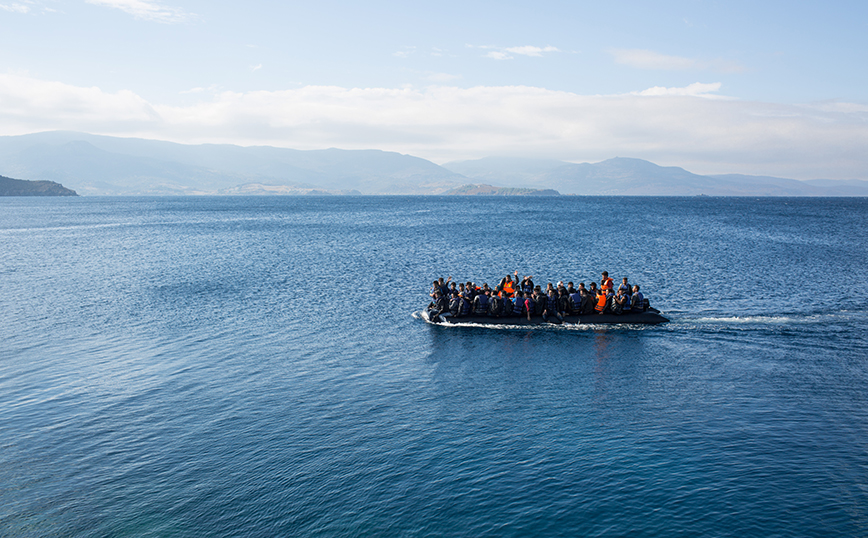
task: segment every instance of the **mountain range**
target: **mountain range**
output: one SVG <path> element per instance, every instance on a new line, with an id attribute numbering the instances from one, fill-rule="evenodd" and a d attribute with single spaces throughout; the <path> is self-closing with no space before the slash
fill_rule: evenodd
<path id="1" fill-rule="evenodd" d="M 330 149 L 305 151 L 265 146 L 246 147 L 214 144 L 187 145 L 161 141 L 103 136 L 73 132 L 55 131 L 25 135 L 0 137 L 0 174 L 11 177 L 57 182 L 84 195 L 268 194 L 486 194 L 525 195 L 529 194 L 632 195 L 805 196 L 868 196 L 868 181 L 802 180 L 733 174 L 710 176 L 694 174 L 678 167 L 663 167 L 641 159 L 615 158 L 597 163 L 573 163 L 555 160 L 492 157 L 439 165 L 419 157 L 377 150 L 352 150 Z"/>

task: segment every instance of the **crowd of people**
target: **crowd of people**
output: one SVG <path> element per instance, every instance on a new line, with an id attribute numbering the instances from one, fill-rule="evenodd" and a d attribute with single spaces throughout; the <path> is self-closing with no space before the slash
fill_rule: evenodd
<path id="1" fill-rule="evenodd" d="M 533 276 L 526 276 L 519 281 L 517 270 L 513 276 L 507 274 L 493 290 L 486 282 L 480 287 L 472 282 L 460 283 L 453 282 L 451 277 L 433 281 L 430 296 L 432 300 L 428 307 L 429 319 L 436 320 L 439 315 L 450 315 L 454 317 L 470 316 L 507 317 L 525 317 L 530 321 L 532 316 L 541 316 L 544 321 L 563 321 L 566 315 L 613 314 L 617 315 L 646 311 L 649 302 L 644 298 L 639 285 L 630 285 L 626 276 L 615 290 L 614 280 L 610 278 L 607 271 L 603 271 L 600 283 L 591 282 L 586 289 L 584 282 L 580 282 L 576 288 L 572 282 L 552 284 L 548 283 L 545 290 L 533 283 Z"/>

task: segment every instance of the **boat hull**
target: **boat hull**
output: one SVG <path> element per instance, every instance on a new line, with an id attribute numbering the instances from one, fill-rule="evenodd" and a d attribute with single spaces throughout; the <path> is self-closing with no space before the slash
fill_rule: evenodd
<path id="1" fill-rule="evenodd" d="M 669 319 L 663 316 L 657 311 L 652 309 L 641 313 L 631 313 L 619 315 L 607 314 L 571 315 L 565 316 L 563 324 L 630 324 L 653 325 L 669 322 Z M 550 324 L 562 324 L 559 320 L 552 318 L 545 322 L 540 316 L 531 316 L 530 321 L 526 317 L 508 317 L 470 316 L 457 317 L 447 316 L 438 316 L 436 320 L 431 320 L 427 311 L 422 311 L 422 318 L 431 323 L 452 325 L 459 324 L 495 325 L 528 326 Z"/>

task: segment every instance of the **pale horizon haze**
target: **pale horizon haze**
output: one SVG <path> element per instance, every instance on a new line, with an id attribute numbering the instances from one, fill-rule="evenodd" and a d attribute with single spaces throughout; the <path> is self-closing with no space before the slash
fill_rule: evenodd
<path id="1" fill-rule="evenodd" d="M 439 163 L 492 156 L 512 156 L 592 163 L 614 157 L 636 157 L 702 174 L 738 173 L 806 179 L 868 179 L 868 2 L 741 2 L 685 1 L 597 3 L 583 2 L 445 2 L 421 4 L 400 2 L 228 2 L 125 0 L 0 0 L 0 136 L 62 130 L 200 144 L 268 145 L 299 149 L 378 149 L 415 155 Z"/>

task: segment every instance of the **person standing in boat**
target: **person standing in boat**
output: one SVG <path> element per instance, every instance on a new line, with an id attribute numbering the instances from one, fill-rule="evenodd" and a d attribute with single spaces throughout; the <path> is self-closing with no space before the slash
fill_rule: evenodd
<path id="1" fill-rule="evenodd" d="M 608 272 L 604 270 L 601 274 L 602 276 L 600 284 L 601 289 L 605 290 L 608 289 L 613 289 L 613 279 L 609 277 Z"/>

